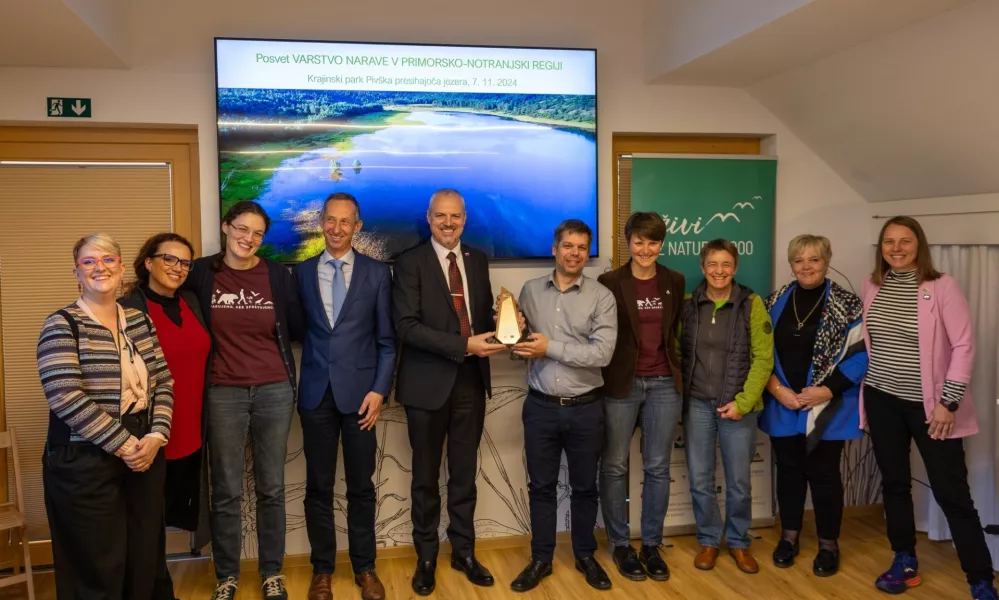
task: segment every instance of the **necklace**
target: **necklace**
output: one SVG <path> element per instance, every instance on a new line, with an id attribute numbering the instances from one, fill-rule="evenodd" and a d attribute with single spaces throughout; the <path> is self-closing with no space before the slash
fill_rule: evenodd
<path id="1" fill-rule="evenodd" d="M 799 316 L 796 299 L 796 293 L 797 287 L 792 293 L 792 303 L 795 317 L 797 324 L 797 331 L 800 332 L 809 318 L 815 311 L 822 302 L 824 298 L 824 294 L 820 295 L 819 299 L 802 320 Z"/>

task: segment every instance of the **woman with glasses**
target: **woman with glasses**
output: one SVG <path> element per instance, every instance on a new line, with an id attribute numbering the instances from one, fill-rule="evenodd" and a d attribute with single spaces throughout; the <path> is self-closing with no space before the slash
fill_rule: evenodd
<path id="1" fill-rule="evenodd" d="M 207 481 L 207 456 L 202 450 L 206 421 L 203 417 L 203 398 L 211 348 L 211 343 L 199 301 L 193 292 L 179 289 L 192 269 L 193 247 L 187 239 L 175 233 L 160 233 L 148 239 L 141 248 L 133 264 L 136 280 L 129 285 L 121 304 L 147 314 L 155 326 L 169 368 L 174 378 L 174 406 L 171 439 L 166 446 L 165 525 L 203 534 L 192 546 L 199 548 L 208 543 L 208 519 L 207 486 L 202 486 L 203 477 Z M 174 600 L 173 587 L 163 554 L 153 600 Z M 165 551 L 165 529 L 159 548 Z"/>
<path id="2" fill-rule="evenodd" d="M 74 247 L 75 274 L 81 295 L 75 302 L 51 314 L 44 323 L 37 346 L 38 371 L 50 411 L 42 471 L 45 502 L 51 535 L 58 598 L 151 598 L 158 570 L 162 530 L 165 464 L 162 448 L 170 439 L 173 404 L 173 381 L 157 337 L 155 326 L 141 311 L 120 306 L 115 300 L 123 275 L 119 245 L 106 234 L 93 234 L 79 240 Z"/>
<path id="3" fill-rule="evenodd" d="M 251 436 L 256 502 L 256 524 L 260 571 L 264 599 L 287 599 L 282 571 L 286 530 L 284 475 L 288 436 L 295 404 L 295 377 L 291 341 L 303 337 L 303 314 L 292 275 L 284 265 L 256 255 L 271 221 L 260 204 L 244 200 L 233 205 L 222 218 L 223 248 L 218 254 L 196 260 L 184 286 L 194 292 L 205 309 L 204 316 L 214 347 L 209 373 L 207 401 L 207 437 L 210 465 L 212 553 L 218 582 L 213 600 L 234 599 L 239 581 L 243 525 L 241 515 L 247 433 Z"/>

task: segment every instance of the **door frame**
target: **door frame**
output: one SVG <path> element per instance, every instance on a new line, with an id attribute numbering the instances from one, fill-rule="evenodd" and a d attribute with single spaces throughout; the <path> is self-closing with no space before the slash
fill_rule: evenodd
<path id="1" fill-rule="evenodd" d="M 196 125 L 91 125 L 71 126 L 19 122 L 15 123 L 0 123 L 0 160 L 131 162 L 165 162 L 171 166 L 172 214 L 173 230 L 190 240 L 198 257 L 202 250 L 198 129 Z M 52 565 L 51 540 L 36 540 L 29 543 L 33 565 Z M 0 570 L 12 564 L 13 554 L 5 536 L 0 539 Z M 6 430 L 3 363 L 0 359 L 0 430 Z M 6 461 L 0 463 L 0 498 L 6 501 L 8 494 Z M 182 547 L 189 533 L 171 531 L 168 535 L 168 546 Z M 2 354 L 2 312 L 0 312 L 0 358 Z"/>

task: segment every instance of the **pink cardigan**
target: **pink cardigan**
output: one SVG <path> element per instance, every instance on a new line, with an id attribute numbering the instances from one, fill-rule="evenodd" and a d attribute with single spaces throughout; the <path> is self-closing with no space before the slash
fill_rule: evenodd
<path id="1" fill-rule="evenodd" d="M 967 387 L 959 409 L 955 412 L 956 422 L 950 438 L 962 438 L 979 432 L 970 390 L 970 382 L 974 365 L 975 343 L 969 304 L 955 279 L 945 274 L 936 280 L 922 282 L 919 286 L 918 315 L 920 366 L 925 411 L 928 420 L 934 408 L 940 401 L 945 380 L 965 383 Z M 872 352 L 870 335 L 866 325 L 870 308 L 880 288 L 867 277 L 862 287 L 862 296 L 864 307 L 864 327 L 863 331 L 868 352 Z M 861 428 L 866 427 L 862 386 L 860 397 L 860 412 Z"/>

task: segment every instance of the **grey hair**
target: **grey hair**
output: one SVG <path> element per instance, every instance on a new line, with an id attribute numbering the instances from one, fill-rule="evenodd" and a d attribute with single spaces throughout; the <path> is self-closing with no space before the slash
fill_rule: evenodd
<path id="1" fill-rule="evenodd" d="M 429 215 L 436 200 L 446 197 L 456 197 L 461 203 L 463 213 L 465 210 L 465 202 L 463 196 L 456 189 L 450 188 L 441 188 L 433 193 L 429 202 L 427 212 Z"/>

